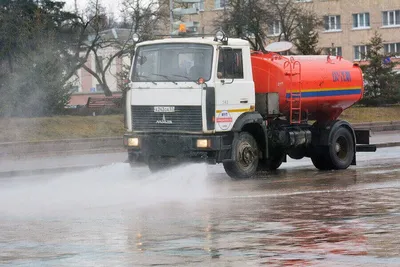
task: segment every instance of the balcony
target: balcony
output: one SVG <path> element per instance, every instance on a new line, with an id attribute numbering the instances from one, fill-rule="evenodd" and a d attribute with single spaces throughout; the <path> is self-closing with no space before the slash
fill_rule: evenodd
<path id="1" fill-rule="evenodd" d="M 176 8 L 172 10 L 173 14 L 178 16 L 189 15 L 193 15 L 198 14 L 198 9 L 196 8 L 187 8 L 189 9 L 181 8 Z"/>

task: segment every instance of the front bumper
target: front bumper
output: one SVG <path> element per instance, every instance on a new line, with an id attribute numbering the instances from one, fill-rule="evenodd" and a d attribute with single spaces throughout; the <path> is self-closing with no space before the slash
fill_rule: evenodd
<path id="1" fill-rule="evenodd" d="M 142 134 L 128 133 L 124 135 L 124 146 L 128 151 L 129 159 L 130 161 L 147 162 L 152 158 L 162 159 L 165 158 L 173 158 L 179 161 L 205 161 L 209 163 L 218 163 L 231 158 L 231 148 L 232 138 L 228 135 L 204 135 L 200 134 L 196 135 L 190 134 Z M 204 148 L 197 148 L 197 141 L 200 139 L 207 139 L 208 146 Z M 138 138 L 138 146 L 128 146 L 128 138 Z"/>

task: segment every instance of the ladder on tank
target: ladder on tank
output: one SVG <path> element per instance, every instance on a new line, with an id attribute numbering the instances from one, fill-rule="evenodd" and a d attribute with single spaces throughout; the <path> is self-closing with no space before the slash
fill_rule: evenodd
<path id="1" fill-rule="evenodd" d="M 296 60 L 292 57 L 286 61 L 284 65 L 285 74 L 289 76 L 289 83 L 290 83 L 289 87 L 286 91 L 286 97 L 289 102 L 289 107 L 290 117 L 289 115 L 290 124 L 298 124 L 302 123 L 302 97 L 301 74 L 301 66 L 300 62 Z"/>

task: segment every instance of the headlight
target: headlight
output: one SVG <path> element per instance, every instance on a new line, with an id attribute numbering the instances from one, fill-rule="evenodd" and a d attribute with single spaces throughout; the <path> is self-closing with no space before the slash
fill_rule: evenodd
<path id="1" fill-rule="evenodd" d="M 139 139 L 137 138 L 128 138 L 128 146 L 135 147 L 139 146 Z"/>
<path id="2" fill-rule="evenodd" d="M 196 144 L 197 148 L 205 148 L 210 147 L 210 140 L 206 139 L 198 139 Z"/>

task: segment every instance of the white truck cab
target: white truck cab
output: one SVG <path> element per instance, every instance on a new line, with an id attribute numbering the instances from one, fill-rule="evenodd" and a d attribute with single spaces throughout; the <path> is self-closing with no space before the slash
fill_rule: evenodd
<path id="1" fill-rule="evenodd" d="M 209 37 L 205 38 L 175 38 L 144 42 L 137 45 L 130 76 L 131 77 L 130 90 L 127 95 L 127 131 L 151 133 L 149 132 L 208 133 L 230 131 L 235 120 L 244 112 L 254 109 L 255 100 L 254 87 L 250 58 L 250 48 L 248 42 L 240 39 L 230 39 L 226 45 Z M 225 65 L 231 64 L 232 68 L 224 72 L 221 59 L 224 55 L 228 59 L 234 58 L 235 62 L 225 62 Z"/>
<path id="2" fill-rule="evenodd" d="M 179 157 L 195 159 L 207 159 L 213 162 L 221 162 L 230 156 L 224 155 L 229 152 L 232 136 L 225 134 L 231 132 L 238 118 L 244 113 L 255 111 L 255 95 L 250 56 L 250 47 L 247 41 L 240 39 L 228 39 L 223 36 L 219 38 L 205 37 L 163 39 L 143 42 L 137 45 L 130 75 L 130 89 L 127 93 L 126 110 L 126 118 L 127 132 L 124 139 L 128 152 L 130 161 L 140 160 L 148 163 L 151 169 L 159 169 L 167 159 Z"/>

